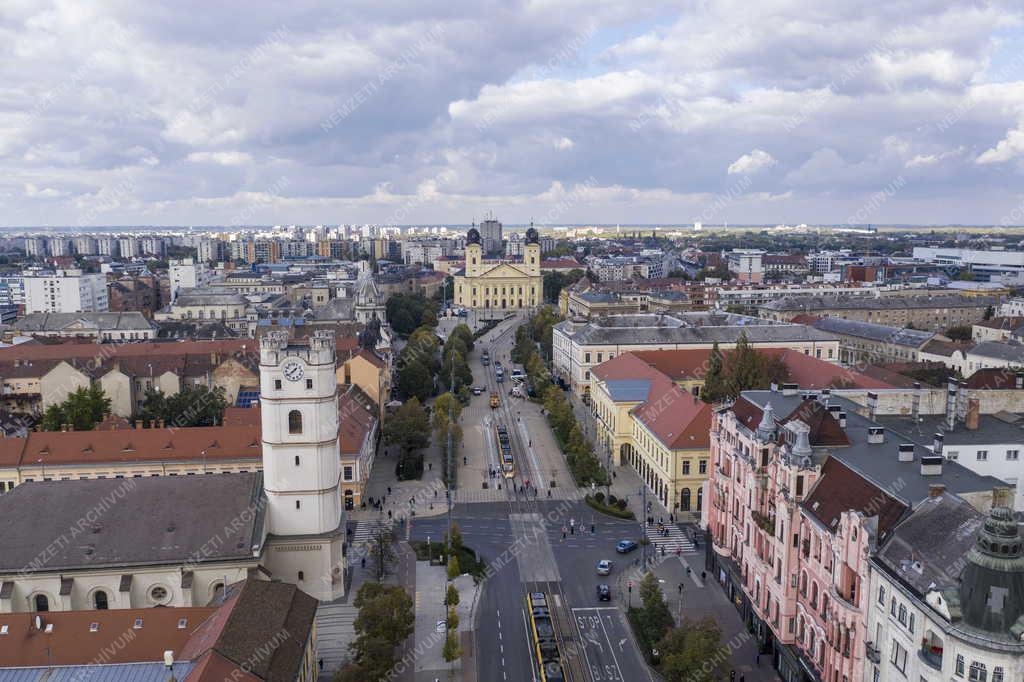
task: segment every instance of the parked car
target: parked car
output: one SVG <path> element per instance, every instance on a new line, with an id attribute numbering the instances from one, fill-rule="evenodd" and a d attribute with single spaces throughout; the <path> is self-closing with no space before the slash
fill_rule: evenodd
<path id="1" fill-rule="evenodd" d="M 613 562 L 607 559 L 603 559 L 598 562 L 597 567 L 597 575 L 609 575 L 611 572 L 613 566 Z"/>
<path id="2" fill-rule="evenodd" d="M 597 587 L 597 596 L 599 601 L 610 601 L 611 599 L 610 587 L 606 584 L 598 584 Z"/>
<path id="3" fill-rule="evenodd" d="M 621 540 L 616 546 L 616 550 L 618 553 L 625 554 L 635 550 L 638 548 L 638 544 L 634 541 L 630 540 Z"/>
<path id="4" fill-rule="evenodd" d="M 471 389 L 473 394 L 474 395 L 478 396 L 480 395 L 484 392 L 484 388 L 479 386 L 475 386 Z"/>

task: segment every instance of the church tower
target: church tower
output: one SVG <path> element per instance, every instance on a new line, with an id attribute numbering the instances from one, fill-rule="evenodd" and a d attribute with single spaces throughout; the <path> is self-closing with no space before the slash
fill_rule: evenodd
<path id="1" fill-rule="evenodd" d="M 524 258 L 524 266 L 529 276 L 533 277 L 540 276 L 541 272 L 541 252 L 539 240 L 539 232 L 532 226 L 527 229 L 525 237 Z"/>
<path id="2" fill-rule="evenodd" d="M 479 275 L 482 269 L 483 251 L 481 240 L 481 235 L 475 227 L 470 229 L 467 233 L 465 252 L 466 259 L 465 264 L 465 273 L 466 277 L 475 277 Z"/>
<path id="3" fill-rule="evenodd" d="M 345 530 L 340 490 L 339 412 L 337 392 L 335 342 L 332 331 L 318 330 L 304 342 L 290 341 L 287 332 L 272 331 L 263 338 L 260 350 L 260 371 L 263 475 L 267 502 L 266 527 L 269 534 L 267 566 L 275 578 L 294 583 L 311 595 L 324 601 L 343 595 Z"/>

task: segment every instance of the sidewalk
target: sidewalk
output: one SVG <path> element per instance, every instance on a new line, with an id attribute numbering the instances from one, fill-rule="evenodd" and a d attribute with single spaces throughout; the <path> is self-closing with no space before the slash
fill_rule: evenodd
<path id="1" fill-rule="evenodd" d="M 421 480 L 398 481 L 395 471 L 398 455 L 397 448 L 388 448 L 382 444 L 374 462 L 369 481 L 364 490 L 363 500 L 367 503 L 365 509 L 358 507 L 348 512 L 349 519 L 357 521 L 388 519 L 387 512 L 391 511 L 393 520 L 409 516 L 414 512 L 415 516 L 426 517 L 444 514 L 447 510 L 444 484 L 441 478 L 442 450 L 433 442 L 424 451 L 424 470 Z M 381 510 L 369 505 L 369 498 L 385 500 Z"/>
<path id="2" fill-rule="evenodd" d="M 443 602 L 447 585 L 446 569 L 444 565 L 431 565 L 424 561 L 416 561 L 415 566 L 415 635 L 415 682 L 432 682 L 436 679 L 462 679 L 467 672 L 475 674 L 475 670 L 464 672 L 462 662 L 468 652 L 463 651 L 463 657 L 451 664 L 444 661 L 442 653 L 446 635 L 444 626 L 447 616 Z M 460 600 L 456 610 L 459 620 L 459 635 L 473 630 L 473 609 L 476 603 L 479 589 L 470 575 L 461 575 L 453 583 L 459 591 Z"/>

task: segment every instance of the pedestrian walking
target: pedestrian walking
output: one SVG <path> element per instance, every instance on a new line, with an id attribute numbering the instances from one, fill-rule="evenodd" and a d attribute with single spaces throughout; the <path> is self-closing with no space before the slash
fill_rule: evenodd
<path id="1" fill-rule="evenodd" d="M 760 662 L 760 651 L 755 651 L 755 663 L 759 668 Z"/>
<path id="2" fill-rule="evenodd" d="M 432 470 L 432 462 L 428 462 L 428 471 Z"/>
<path id="3" fill-rule="evenodd" d="M 736 677 L 736 672 L 734 669 L 730 671 L 730 680 L 731 682 L 735 681 Z"/>
<path id="4" fill-rule="evenodd" d="M 702 582 L 706 580 L 706 571 L 702 571 L 701 574 L 701 576 Z"/>
<path id="5" fill-rule="evenodd" d="M 392 490 L 390 486 L 388 486 L 387 489 L 387 494 L 391 495 Z"/>
<path id="6" fill-rule="evenodd" d="M 745 676 L 742 674 L 741 673 L 739 680 L 739 682 L 745 682 Z"/>

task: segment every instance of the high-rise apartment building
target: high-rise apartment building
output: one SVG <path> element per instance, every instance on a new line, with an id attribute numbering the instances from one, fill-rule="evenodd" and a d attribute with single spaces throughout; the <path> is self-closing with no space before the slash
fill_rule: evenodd
<path id="1" fill-rule="evenodd" d="M 502 232 L 503 228 L 502 223 L 495 219 L 489 219 L 481 222 L 479 228 L 479 232 L 485 256 L 494 255 L 501 255 L 504 249 Z"/>
<path id="2" fill-rule="evenodd" d="M 24 281 L 25 303 L 26 313 L 45 312 L 105 312 L 109 309 L 106 279 L 102 274 L 85 274 L 77 270 L 57 271 L 52 275 L 26 277 Z"/>

